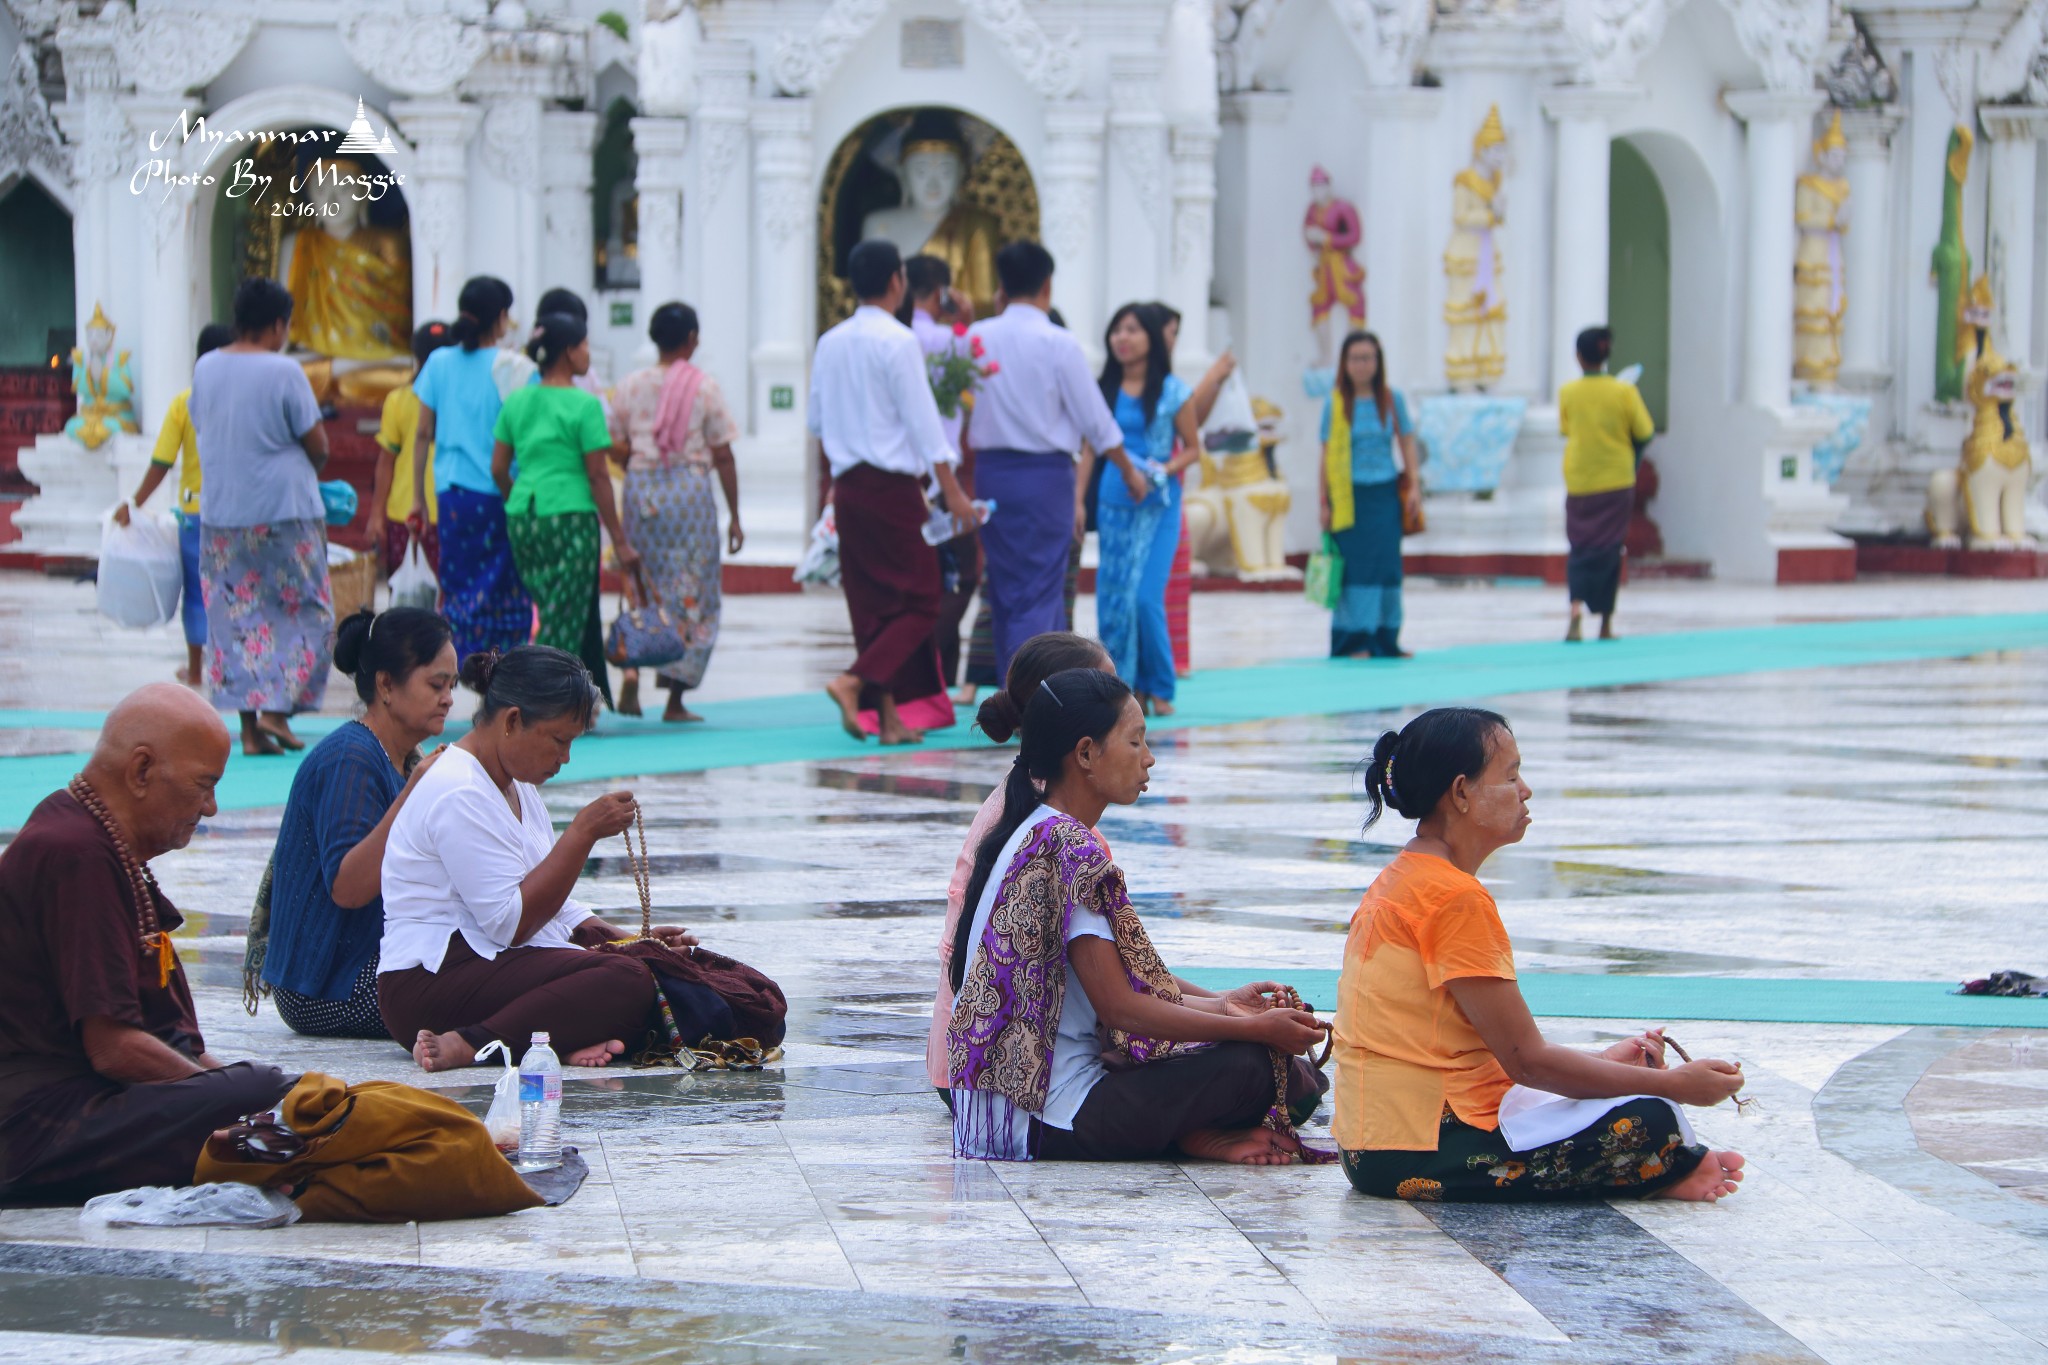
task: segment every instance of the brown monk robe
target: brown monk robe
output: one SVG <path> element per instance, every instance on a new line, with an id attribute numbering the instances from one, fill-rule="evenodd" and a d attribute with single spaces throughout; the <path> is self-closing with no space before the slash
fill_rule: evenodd
<path id="1" fill-rule="evenodd" d="M 44 799 L 0 857 L 0 1202 L 69 1202 L 134 1186 L 191 1184 L 198 1155 L 211 1131 L 276 1104 L 293 1081 L 274 1067 L 245 1062 L 224 1066 L 206 1053 L 187 979 L 166 936 L 183 921 L 146 870 L 147 860 L 188 843 L 201 819 L 216 812 L 213 791 L 229 758 L 229 733 L 209 705 L 183 686 L 163 682 L 136 691 L 110 713 L 87 767 L 68 789 Z"/>

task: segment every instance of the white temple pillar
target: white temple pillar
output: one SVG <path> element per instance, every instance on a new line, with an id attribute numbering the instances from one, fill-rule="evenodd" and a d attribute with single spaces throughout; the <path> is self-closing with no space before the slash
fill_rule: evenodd
<path id="1" fill-rule="evenodd" d="M 1105 314 L 1101 280 L 1102 221 L 1098 212 L 1102 182 L 1106 109 L 1100 105 L 1057 103 L 1046 109 L 1046 150 L 1040 183 L 1042 238 L 1055 259 L 1055 301 L 1072 332 L 1085 340 L 1101 334 Z"/>
<path id="2" fill-rule="evenodd" d="M 1424 162 L 1434 143 L 1431 133 L 1442 111 L 1444 93 L 1439 87 L 1365 87 L 1355 96 L 1367 130 L 1367 164 L 1338 179 L 1338 191 L 1359 202 L 1365 219 L 1363 248 L 1368 325 L 1380 337 L 1390 356 L 1390 375 L 1396 383 L 1416 383 L 1440 370 L 1430 353 L 1428 319 L 1441 308 L 1436 290 L 1443 271 L 1432 237 L 1438 227 L 1418 210 L 1423 201 L 1415 191 L 1432 172 Z M 1316 500 L 1308 498 L 1307 515 L 1312 523 Z M 1395 205 L 1391 212 L 1384 207 L 1390 197 Z"/>
<path id="3" fill-rule="evenodd" d="M 750 114 L 754 139 L 755 235 L 755 314 L 760 328 L 753 349 L 752 401 L 755 429 L 764 440 L 801 449 L 806 437 L 807 360 L 814 333 L 813 263 L 810 228 L 813 224 L 811 106 L 809 99 L 780 98 L 756 101 Z"/>
<path id="4" fill-rule="evenodd" d="M 643 311 L 649 312 L 660 303 L 681 297 L 683 266 L 682 229 L 683 193 L 687 178 L 686 154 L 690 141 L 690 120 L 678 117 L 641 117 L 630 120 L 636 162 L 635 185 L 638 209 L 637 260 Z"/>
<path id="5" fill-rule="evenodd" d="M 129 198 L 125 180 L 134 171 L 130 154 L 133 141 L 126 117 L 116 103 L 119 69 L 109 29 L 80 23 L 60 25 L 56 39 L 63 58 L 67 98 L 52 111 L 73 154 L 74 293 L 79 344 L 85 343 L 85 324 L 97 303 L 119 309 L 116 215 L 121 199 Z"/>
<path id="6" fill-rule="evenodd" d="M 1641 99 L 1641 91 L 1626 88 L 1557 87 L 1542 96 L 1543 109 L 1558 124 L 1554 173 L 1554 291 L 1548 392 L 1554 395 L 1565 383 L 1580 376 L 1574 343 L 1580 330 L 1608 322 L 1610 213 L 1611 119 Z M 1787 180 L 1788 225 L 1790 184 Z"/>
<path id="7" fill-rule="evenodd" d="M 416 320 L 455 320 L 460 289 L 468 271 L 467 149 L 481 118 L 477 107 L 450 99 L 396 100 L 389 109 L 401 132 L 414 145 L 415 163 L 411 184 L 406 187 L 412 242 L 413 315 Z"/>
<path id="8" fill-rule="evenodd" d="M 481 188 L 486 197 L 478 209 L 489 229 L 478 233 L 473 240 L 478 266 L 505 278 L 515 295 L 514 317 L 529 325 L 536 318 L 539 295 L 559 282 L 541 276 L 542 195 L 540 186 L 542 125 L 540 99 L 532 94 L 516 93 L 493 97 L 485 107 L 478 143 L 480 164 L 488 175 Z"/>
<path id="9" fill-rule="evenodd" d="M 1743 399 L 1754 406 L 1781 412 L 1789 406 L 1793 323 L 1793 266 L 1795 251 L 1795 186 L 1800 152 L 1813 115 L 1825 97 L 1817 92 L 1748 90 L 1728 93 L 1726 106 L 1747 125 L 1748 211 L 1746 312 Z"/>
<path id="10" fill-rule="evenodd" d="M 197 328 L 192 317 L 192 293 L 188 280 L 194 263 L 190 248 L 193 189 L 183 186 L 169 188 L 160 181 L 147 186 L 137 200 L 144 230 L 136 244 L 141 279 L 155 283 L 133 295 L 141 316 L 115 317 L 125 334 L 117 338 L 117 349 L 134 348 L 131 371 L 136 385 L 136 417 L 144 433 L 155 433 L 170 397 L 189 385 Z M 122 98 L 123 111 L 137 137 L 138 155 L 169 160 L 173 174 L 189 171 L 176 142 L 149 154 L 148 135 L 174 125 L 186 101 L 175 97 L 137 95 Z M 215 174 L 225 183 L 229 161 L 216 162 Z"/>
<path id="11" fill-rule="evenodd" d="M 544 281 L 586 292 L 595 273 L 591 196 L 594 177 L 593 152 L 601 121 L 595 112 L 543 111 L 541 160 L 542 200 L 541 271 Z"/>
<path id="12" fill-rule="evenodd" d="M 1983 106 L 1978 111 L 1989 140 L 1990 182 L 1986 254 L 1994 300 L 1993 337 L 2003 355 L 2022 368 L 2035 367 L 2033 325 L 2037 283 L 2033 275 L 2037 251 L 2036 170 L 2039 144 L 2048 134 L 2048 107 Z"/>
<path id="13" fill-rule="evenodd" d="M 1181 124 L 1170 130 L 1173 193 L 1171 229 L 1164 299 L 1182 314 L 1175 354 L 1177 369 L 1198 375 L 1211 360 L 1208 333 L 1211 282 L 1214 272 L 1215 155 L 1220 133 L 1213 119 L 1204 124 Z"/>
<path id="14" fill-rule="evenodd" d="M 1846 175 L 1849 186 L 1849 226 L 1845 236 L 1843 292 L 1846 302 L 1841 343 L 1841 382 L 1846 389 L 1869 391 L 1889 378 L 1886 338 L 1892 275 L 1889 265 L 1891 204 L 1889 195 L 1890 139 L 1903 117 L 1892 109 L 1844 110 L 1841 121 L 1848 148 Z"/>
<path id="15" fill-rule="evenodd" d="M 748 151 L 748 112 L 753 74 L 752 48 L 742 42 L 703 43 L 698 52 L 698 102 L 693 114 L 690 189 L 687 196 L 680 293 L 659 297 L 643 291 L 643 310 L 647 314 L 670 298 L 679 298 L 697 308 L 705 344 L 694 362 L 715 377 L 746 431 L 755 429 L 748 410 L 751 327 L 751 252 Z"/>
<path id="16" fill-rule="evenodd" d="M 1104 187 L 1108 218 L 1105 277 L 1108 291 L 1105 313 L 1127 301 L 1159 298 L 1166 273 L 1162 217 L 1170 195 L 1167 123 L 1158 101 L 1161 55 L 1155 52 L 1129 51 L 1110 53 L 1109 175 Z M 1099 334 L 1083 336 L 1083 344 L 1095 355 L 1101 344 Z"/>

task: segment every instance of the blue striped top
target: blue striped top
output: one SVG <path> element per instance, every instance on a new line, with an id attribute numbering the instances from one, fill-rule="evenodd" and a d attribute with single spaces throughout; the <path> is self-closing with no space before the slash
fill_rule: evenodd
<path id="1" fill-rule="evenodd" d="M 404 785 L 377 736 L 364 724 L 351 723 L 332 732 L 310 751 L 295 776 L 284 812 L 274 853 L 269 938 L 263 969 L 263 981 L 313 999 L 344 1000 L 365 964 L 376 956 L 383 931 L 382 897 L 354 910 L 336 906 L 330 891 L 344 858 L 379 822 Z"/>

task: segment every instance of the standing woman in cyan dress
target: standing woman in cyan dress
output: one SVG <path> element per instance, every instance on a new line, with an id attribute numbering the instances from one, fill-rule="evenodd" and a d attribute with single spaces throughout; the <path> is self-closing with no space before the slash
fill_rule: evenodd
<path id="1" fill-rule="evenodd" d="M 1330 657 L 1403 658 L 1398 636 L 1403 623 L 1401 546 L 1405 513 L 1412 521 L 1420 516 L 1419 464 L 1406 400 L 1387 384 L 1383 348 L 1374 334 L 1355 330 L 1344 339 L 1337 367 L 1337 383 L 1324 407 L 1320 433 L 1325 452 L 1320 481 L 1321 525 L 1333 537 L 1343 560 L 1343 590 L 1331 627 Z"/>
<path id="2" fill-rule="evenodd" d="M 493 431 L 503 400 L 494 368 L 500 358 L 499 342 L 511 328 L 512 289 L 500 279 L 480 275 L 465 282 L 458 299 L 458 315 L 450 330 L 456 343 L 432 352 L 412 386 L 421 404 L 414 448 L 434 450 L 432 474 L 439 510 L 441 607 L 453 631 L 459 659 L 491 648 L 503 652 L 530 640 L 534 605 L 521 581 L 512 555 L 503 497 L 492 476 Z M 426 462 L 416 462 L 411 534 L 425 538 Z"/>
<path id="3" fill-rule="evenodd" d="M 699 343 L 698 315 L 689 305 L 672 301 L 655 309 L 648 331 L 660 354 L 657 364 L 625 377 L 613 394 L 612 433 L 615 442 L 631 451 L 624 486 L 623 520 L 626 537 L 641 556 L 642 579 L 683 625 L 688 649 L 681 659 L 661 667 L 657 676 L 670 695 L 662 720 L 682 723 L 702 719 L 683 704 L 686 691 L 700 685 L 718 637 L 722 612 L 721 549 L 738 554 L 745 540 L 738 511 L 738 479 L 731 443 L 740 432 L 716 380 L 691 362 Z M 726 534 L 720 537 L 714 478 L 724 497 L 728 515 Z"/>
<path id="4" fill-rule="evenodd" d="M 318 403 L 303 368 L 282 354 L 289 332 L 294 300 L 276 280 L 243 280 L 234 298 L 236 340 L 198 359 L 188 407 L 198 437 L 201 469 L 201 575 L 207 610 L 206 676 L 216 707 L 240 712 L 243 753 L 261 755 L 305 748 L 288 723 L 293 713 L 318 710 L 324 698 L 333 650 L 333 621 L 319 471 L 330 453 Z"/>

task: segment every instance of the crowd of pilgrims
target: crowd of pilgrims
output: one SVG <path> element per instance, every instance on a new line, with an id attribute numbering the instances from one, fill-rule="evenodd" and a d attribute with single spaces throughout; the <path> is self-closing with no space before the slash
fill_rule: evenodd
<path id="1" fill-rule="evenodd" d="M 860 308 L 819 342 L 809 416 L 829 469 L 856 660 L 826 688 L 852 735 L 912 742 L 917 703 L 943 691 L 941 614 L 950 611 L 953 663 L 976 551 L 992 666 L 975 724 L 1016 756 L 969 826 L 948 882 L 926 1063 L 963 1159 L 1337 1161 L 1361 1193 L 1414 1200 L 1552 1200 L 1637 1195 L 1712 1201 L 1737 1189 L 1743 1158 L 1699 1143 L 1681 1107 L 1720 1104 L 1743 1086 L 1739 1067 L 1716 1059 L 1670 1065 L 1659 1029 L 1591 1054 L 1545 1041 L 1519 991 L 1511 943 L 1480 866 L 1527 830 L 1531 795 L 1508 721 L 1476 708 L 1431 709 L 1377 740 L 1367 766 L 1368 827 L 1391 809 L 1415 834 L 1367 888 L 1345 945 L 1333 1024 L 1322 1022 L 1280 981 L 1212 992 L 1175 975 L 1153 947 L 1101 827 L 1110 808 L 1139 802 L 1153 768 L 1146 718 L 1170 710 L 1175 670 L 1165 599 L 1178 540 L 1178 470 L 1229 360 L 1191 390 L 1171 376 L 1169 316 L 1143 304 L 1116 313 L 1100 377 L 1050 310 L 1053 258 L 1032 242 L 999 253 L 1004 310 L 961 331 L 947 327 L 944 272 L 867 241 L 848 260 Z M 393 560 L 437 524 L 442 608 L 364 609 L 315 642 L 326 585 L 301 572 L 308 518 L 216 527 L 219 489 L 242 481 L 225 505 L 253 517 L 267 495 L 300 501 L 318 460 L 282 350 L 291 299 L 259 280 L 237 294 L 238 361 L 201 360 L 189 398 L 204 468 L 192 480 L 205 586 L 208 700 L 173 682 L 144 687 L 112 710 L 83 772 L 40 804 L 0 857 L 0 1201 L 64 1201 L 143 1184 L 186 1184 L 209 1133 L 277 1104 L 299 1077 L 208 1053 L 172 935 L 183 922 L 147 865 L 188 842 L 208 815 L 233 743 L 220 712 L 241 711 L 245 752 L 301 743 L 284 722 L 319 703 L 329 661 L 355 684 L 359 713 L 313 746 L 294 775 L 251 938 L 251 984 L 300 1035 L 391 1040 L 427 1071 L 452 1070 L 544 1031 L 570 1066 L 601 1067 L 647 1055 L 661 1015 L 658 983 L 642 956 L 590 950 L 629 937 L 573 895 L 593 848 L 636 823 L 632 792 L 600 795 L 556 832 L 541 794 L 608 700 L 595 597 L 602 526 L 629 584 L 692 606 L 696 652 L 661 675 L 677 720 L 716 639 L 718 552 L 740 547 L 730 416 L 713 380 L 691 366 L 698 321 L 679 303 L 654 314 L 659 363 L 615 388 L 608 409 L 587 388 L 588 330 L 559 299 L 530 336 L 528 377 L 502 375 L 511 291 L 479 276 L 388 419 L 373 518 Z M 1412 462 L 1404 404 L 1387 399 L 1377 347 L 1351 343 L 1332 446 L 1377 423 L 1375 475 Z M 1363 585 L 1337 652 L 1398 652 L 1398 579 Z M 929 356 L 959 342 L 983 372 L 965 428 L 939 414 Z M 1104 537 L 1096 640 L 1070 632 L 1075 551 L 1092 516 Z M 1000 508 L 969 543 L 924 541 L 928 481 L 964 528 L 977 520 L 958 471 L 963 446 L 974 452 L 974 493 Z M 1383 499 L 1375 476 L 1344 511 L 1398 521 L 1407 491 Z M 468 730 L 437 748 L 461 685 L 479 699 Z M 1299 1132 L 1329 1098 L 1331 1152 Z M 229 421 L 225 384 L 269 406 Z M 607 452 L 630 449 L 620 513 Z M 679 953 L 698 945 L 684 927 L 651 931 Z M 1309 1059 L 1328 1036 L 1336 1083 Z M 721 541 L 713 481 L 734 514 Z"/>

